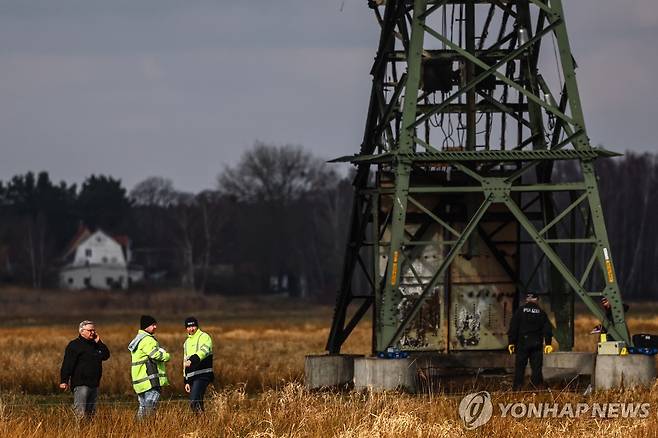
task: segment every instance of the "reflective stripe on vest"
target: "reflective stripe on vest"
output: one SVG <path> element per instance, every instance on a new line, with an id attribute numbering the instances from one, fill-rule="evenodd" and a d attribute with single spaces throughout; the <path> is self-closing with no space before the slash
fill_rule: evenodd
<path id="1" fill-rule="evenodd" d="M 132 382 L 132 384 L 138 384 L 147 381 L 151 379 L 155 379 L 161 377 L 166 377 L 166 374 L 162 373 L 155 373 L 157 374 L 152 374 L 145 377 Z"/>
<path id="2" fill-rule="evenodd" d="M 147 359 L 140 361 L 136 362 L 132 362 L 131 365 L 132 366 L 138 366 L 144 364 L 148 362 L 148 359 Z"/>
<path id="3" fill-rule="evenodd" d="M 192 377 L 196 375 L 208 373 L 214 372 L 212 368 L 207 368 L 205 369 L 199 370 L 188 373 L 186 375 L 187 378 Z"/>

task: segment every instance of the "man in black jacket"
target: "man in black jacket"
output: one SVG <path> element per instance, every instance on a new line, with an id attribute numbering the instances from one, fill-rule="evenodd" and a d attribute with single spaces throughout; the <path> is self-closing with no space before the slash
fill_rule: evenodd
<path id="1" fill-rule="evenodd" d="M 102 362 L 108 359 L 110 355 L 109 350 L 97 334 L 94 321 L 84 320 L 79 325 L 79 336 L 67 345 L 61 369 L 60 388 L 64 390 L 71 388 L 74 395 L 74 411 L 78 417 L 92 417 L 95 411 L 98 388 L 102 374 Z"/>
<path id="2" fill-rule="evenodd" d="M 530 360 L 531 372 L 531 383 L 537 387 L 543 384 L 542 366 L 543 362 L 543 353 L 550 354 L 553 350 L 551 345 L 552 337 L 552 327 L 546 314 L 538 305 L 538 296 L 529 292 L 526 296 L 526 303 L 517 309 L 512 318 L 508 334 L 509 342 L 508 349 L 511 354 L 516 353 L 513 389 L 518 391 L 523 385 L 526 363 Z"/>
<path id="3" fill-rule="evenodd" d="M 185 383 L 185 391 L 189 393 L 190 405 L 193 412 L 198 413 L 204 411 L 204 405 L 203 401 L 205 392 L 207 387 L 214 379 L 213 366 L 213 344 L 212 339 L 209 334 L 199 329 L 199 321 L 194 317 L 188 317 L 184 323 L 188 335 L 184 343 L 184 348 L 183 371 Z"/>

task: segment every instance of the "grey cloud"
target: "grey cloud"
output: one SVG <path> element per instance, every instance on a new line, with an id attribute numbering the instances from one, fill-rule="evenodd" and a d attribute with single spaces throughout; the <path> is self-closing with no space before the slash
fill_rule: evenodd
<path id="1" fill-rule="evenodd" d="M 369 49 L 261 49 L 248 53 L 236 48 L 163 56 L 139 57 L 29 56 L 14 61 L 17 66 L 1 81 L 22 85 L 13 105 L 0 107 L 0 129 L 7 133 L 2 143 L 10 148 L 11 159 L 0 162 L 0 176 L 6 178 L 22 169 L 45 168 L 53 171 L 56 176 L 81 181 L 87 174 L 103 172 L 121 176 L 129 186 L 139 181 L 145 173 L 171 176 L 178 186 L 190 190 L 211 186 L 223 163 L 232 163 L 256 140 L 304 144 L 326 159 L 353 152 L 358 146 L 368 97 L 367 78 L 353 74 L 353 69 L 367 72 Z M 0 87 L 0 96 L 11 94 Z"/>
<path id="2" fill-rule="evenodd" d="M 0 128 L 2 132 L 0 180 L 28 170 L 49 170 L 55 178 L 78 182 L 91 173 L 105 172 L 122 178 L 129 187 L 149 175 L 171 176 L 178 188 L 193 191 L 213 186 L 217 172 L 227 163 L 233 163 L 256 140 L 301 144 L 327 159 L 356 152 L 362 136 L 370 84 L 369 69 L 377 47 L 378 27 L 363 0 L 241 0 L 0 0 Z M 651 78 L 658 67 L 656 11 L 653 0 L 582 0 L 565 3 L 572 45 L 580 67 L 578 77 L 591 141 L 616 148 L 651 149 L 656 147 L 654 105 L 658 95 Z"/>
<path id="3" fill-rule="evenodd" d="M 286 2 L 254 1 L 235 2 L 139 0 L 121 1 L 98 1 L 52 0 L 34 1 L 26 0 L 26 5 L 18 6 L 13 2 L 4 2 L 7 13 L 0 12 L 0 52 L 70 53 L 75 54 L 162 52 L 223 47 L 255 48 L 260 47 L 372 47 L 377 37 L 376 25 L 365 5 L 354 1 L 340 9 L 341 2 L 335 1 L 290 0 Z M 27 4 L 39 5 L 31 9 Z"/>

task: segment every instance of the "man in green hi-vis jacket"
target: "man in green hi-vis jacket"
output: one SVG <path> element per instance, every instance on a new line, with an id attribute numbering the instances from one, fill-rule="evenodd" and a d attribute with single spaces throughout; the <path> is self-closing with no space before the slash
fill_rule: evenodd
<path id="1" fill-rule="evenodd" d="M 131 353 L 131 374 L 133 387 L 138 396 L 139 406 L 137 417 L 142 418 L 151 414 L 155 409 L 159 400 L 161 387 L 168 385 L 169 383 L 166 373 L 165 362 L 170 361 L 170 354 L 162 347 L 154 336 L 157 326 L 157 322 L 152 316 L 142 315 L 140 319 L 140 329 L 137 335 L 130 343 L 128 348 Z"/>

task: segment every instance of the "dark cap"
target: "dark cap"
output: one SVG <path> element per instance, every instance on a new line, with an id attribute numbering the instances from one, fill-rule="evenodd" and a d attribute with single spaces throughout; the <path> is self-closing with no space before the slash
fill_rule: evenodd
<path id="1" fill-rule="evenodd" d="M 157 321 L 152 316 L 148 315 L 142 315 L 140 318 L 140 329 L 144 330 L 145 329 L 150 326 L 157 323 Z"/>
<path id="2" fill-rule="evenodd" d="M 199 324 L 198 321 L 195 317 L 191 316 L 187 318 L 186 318 L 184 323 L 186 328 L 188 327 L 197 326 L 198 328 Z"/>

